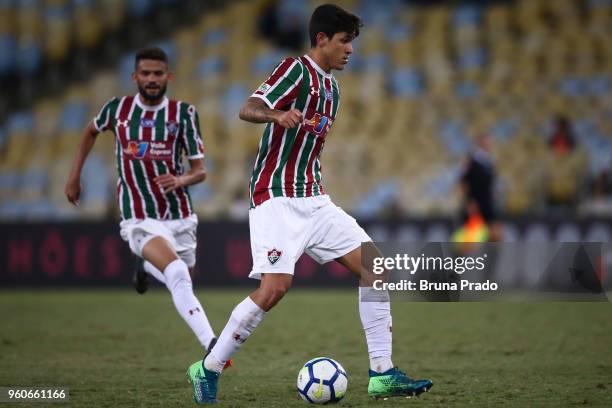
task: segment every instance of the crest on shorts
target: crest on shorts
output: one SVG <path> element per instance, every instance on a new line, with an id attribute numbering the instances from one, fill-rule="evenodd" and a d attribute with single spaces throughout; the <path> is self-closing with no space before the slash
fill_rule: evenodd
<path id="1" fill-rule="evenodd" d="M 274 265 L 280 258 L 282 256 L 282 252 L 278 250 L 275 248 L 271 249 L 273 250 L 268 251 L 268 259 L 270 263 L 270 264 Z"/>

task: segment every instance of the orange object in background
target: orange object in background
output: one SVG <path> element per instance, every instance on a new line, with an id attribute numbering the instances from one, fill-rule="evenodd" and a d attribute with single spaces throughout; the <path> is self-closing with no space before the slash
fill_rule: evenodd
<path id="1" fill-rule="evenodd" d="M 489 229 L 483 218 L 480 214 L 477 213 L 470 216 L 462 226 L 454 232 L 451 238 L 453 242 L 461 242 L 476 243 L 487 242 L 489 237 Z"/>

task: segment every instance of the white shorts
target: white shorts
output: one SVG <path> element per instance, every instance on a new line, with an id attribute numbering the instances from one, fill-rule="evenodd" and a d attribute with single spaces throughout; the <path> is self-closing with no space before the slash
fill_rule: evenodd
<path id="1" fill-rule="evenodd" d="M 196 233 L 198 222 L 196 214 L 193 214 L 186 218 L 175 220 L 160 220 L 149 218 L 143 220 L 135 219 L 124 220 L 120 224 L 120 232 L 122 239 L 128 242 L 132 252 L 138 256 L 142 256 L 142 249 L 149 240 L 157 236 L 161 237 L 167 240 L 177 253 L 180 258 L 190 267 L 195 266 L 196 256 L 195 252 L 197 244 Z"/>
<path id="2" fill-rule="evenodd" d="M 285 197 L 277 197 L 269 199 L 249 212 L 249 220 L 253 268 L 248 277 L 261 280 L 261 273 L 280 273 L 293 274 L 295 264 L 304 251 L 318 263 L 323 264 L 343 256 L 357 248 L 364 242 L 368 242 L 372 240 L 363 229 L 357 224 L 356 220 L 334 204 L 326 194 L 321 196 L 293 198 Z"/>

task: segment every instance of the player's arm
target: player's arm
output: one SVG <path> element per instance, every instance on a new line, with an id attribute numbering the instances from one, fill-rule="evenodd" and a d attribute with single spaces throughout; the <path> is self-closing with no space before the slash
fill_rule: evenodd
<path id="1" fill-rule="evenodd" d="M 272 109 L 261 99 L 256 97 L 249 97 L 246 102 L 242 107 L 239 114 L 240 119 L 253 123 L 264 123 L 273 122 L 285 128 L 296 128 L 302 121 L 302 115 L 300 111 L 296 109 L 292 109 L 287 111 Z"/>
<path id="2" fill-rule="evenodd" d="M 81 139 L 65 188 L 65 193 L 69 202 L 78 207 L 82 188 L 80 183 L 81 171 L 88 156 L 95 143 L 97 135 L 99 133 L 93 122 L 90 122 L 83 132 L 82 131 Z"/>
<path id="3" fill-rule="evenodd" d="M 168 173 L 157 176 L 153 181 L 157 183 L 163 190 L 166 193 L 204 181 L 207 175 L 207 171 L 204 162 L 204 148 L 200 129 L 199 116 L 194 106 L 189 104 L 185 114 L 182 118 L 182 133 L 181 138 L 190 166 L 189 170 L 185 173 L 180 175 L 175 175 Z"/>
<path id="4" fill-rule="evenodd" d="M 242 107 L 239 114 L 240 119 L 253 123 L 274 123 L 286 128 L 296 128 L 302 121 L 302 115 L 300 111 L 296 109 L 288 109 L 296 98 L 303 76 L 303 69 L 302 65 L 298 59 L 290 57 L 278 64 L 268 79 L 250 96 Z"/>
<path id="5" fill-rule="evenodd" d="M 184 175 L 176 176 L 168 173 L 158 176 L 153 180 L 162 187 L 165 193 L 173 191 L 179 188 L 188 186 L 202 182 L 206 179 L 207 173 L 203 158 L 189 159 L 190 168 Z"/>

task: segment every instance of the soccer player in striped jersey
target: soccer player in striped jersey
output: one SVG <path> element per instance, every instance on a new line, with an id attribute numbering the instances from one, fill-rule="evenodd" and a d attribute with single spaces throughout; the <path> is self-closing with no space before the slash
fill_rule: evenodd
<path id="1" fill-rule="evenodd" d="M 339 86 L 331 71 L 344 69 L 353 51 L 352 43 L 362 24 L 358 17 L 335 5 L 326 4 L 316 8 L 311 17 L 309 31 L 312 50 L 302 57 L 285 59 L 277 66 L 272 74 L 251 96 L 241 110 L 240 118 L 249 122 L 266 124 L 250 181 L 250 205 L 249 218 L 253 264 L 250 277 L 260 280 L 260 286 L 234 309 L 216 344 L 204 360 L 194 363 L 187 372 L 194 389 L 194 398 L 197 403 L 215 403 L 218 377 L 224 365 L 246 340 L 270 309 L 279 302 L 291 286 L 295 263 L 304 251 L 320 263 L 338 261 L 359 278 L 359 311 L 367 342 L 370 361 L 368 394 L 373 397 L 402 396 L 420 394 L 433 386 L 431 380 L 414 380 L 392 365 L 391 355 L 392 343 L 389 293 L 373 291 L 372 284 L 375 278 L 370 270 L 362 265 L 362 248 L 366 260 L 379 254 L 371 239 L 352 217 L 331 202 L 322 184 L 320 157 L 326 138 L 338 112 L 340 96 Z"/>
<path id="2" fill-rule="evenodd" d="M 194 213 L 187 187 L 205 180 L 204 150 L 200 132 L 198 115 L 193 105 L 165 97 L 167 85 L 172 76 L 168 69 L 168 59 L 164 51 L 156 47 L 139 50 L 135 57 L 135 71 L 132 78 L 139 90 L 135 96 L 115 97 L 109 100 L 85 129 L 65 189 L 66 198 L 73 204 L 78 206 L 82 188 L 80 182 L 81 170 L 100 132 L 110 131 L 114 134 L 118 176 L 117 185 L 117 200 L 121 216 L 120 229 L 121 237 L 128 242 L 133 253 L 142 259 L 141 268 L 165 284 L 170 292 L 177 310 L 205 349 L 210 349 L 216 338 L 202 306 L 193 293 L 191 275 L 195 266 L 197 217 Z M 184 171 L 182 161 L 184 154 L 189 161 L 189 171 Z"/>

